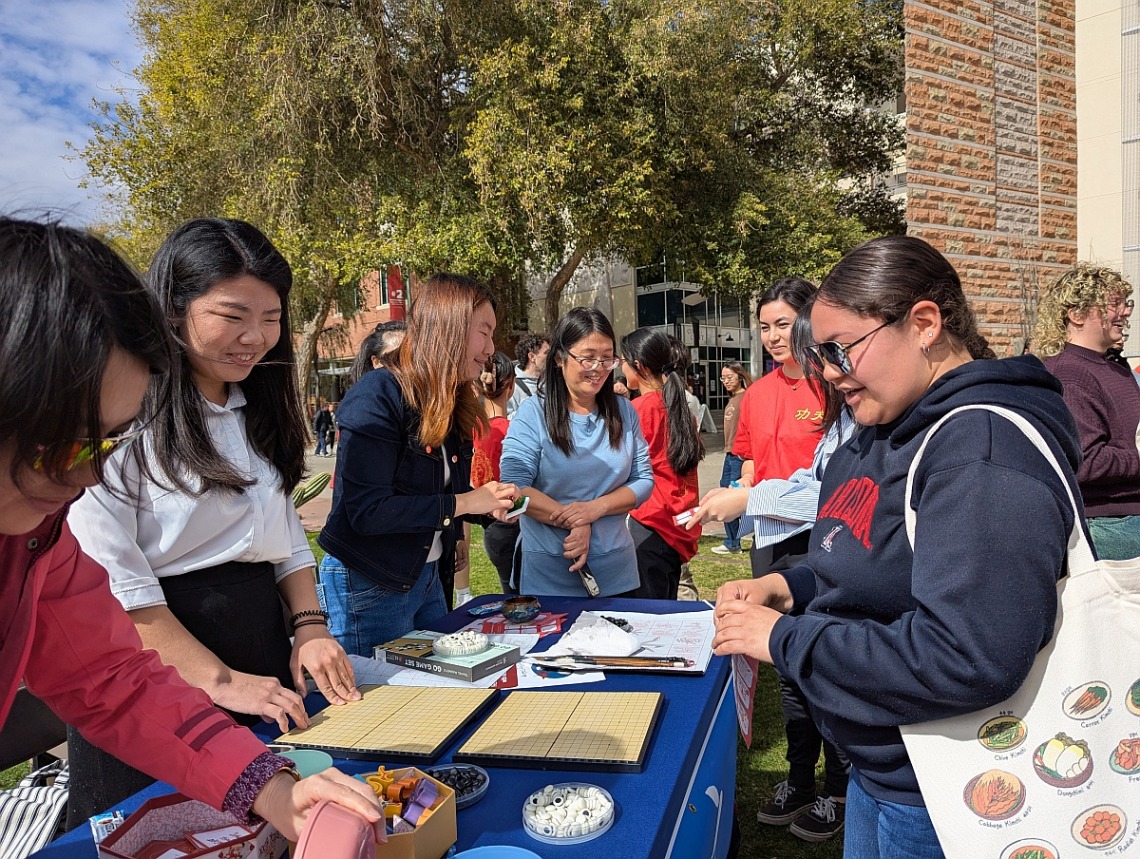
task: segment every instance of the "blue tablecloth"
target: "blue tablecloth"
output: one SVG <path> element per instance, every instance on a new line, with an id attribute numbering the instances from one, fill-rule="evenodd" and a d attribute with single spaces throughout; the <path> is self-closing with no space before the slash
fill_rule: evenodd
<path id="1" fill-rule="evenodd" d="M 487 794 L 477 804 L 458 812 L 458 850 L 487 845 L 513 845 L 566 859 L 596 859 L 599 850 L 624 859 L 674 857 L 726 857 L 733 820 L 736 760 L 736 721 L 729 681 L 729 659 L 714 657 L 703 676 L 608 673 L 605 683 L 559 686 L 559 690 L 606 691 L 662 691 L 665 699 L 662 713 L 651 741 L 645 769 L 641 774 L 537 770 L 488 767 L 491 783 Z M 617 808 L 614 825 L 602 837 L 580 845 L 550 847 L 523 832 L 521 810 L 527 795 L 546 784 L 580 780 L 601 786 L 613 795 Z M 710 610 L 705 603 L 604 599 L 592 600 L 543 597 L 543 609 L 569 614 L 567 626 L 583 609 L 661 613 Z M 33 859 L 93 859 L 96 854 L 89 832 L 81 829 L 62 837 L 34 855 Z M 471 620 L 464 609 L 496 598 L 487 595 L 445 617 L 436 628 L 452 632 Z M 128 813 L 153 796 L 171 792 L 170 786 L 159 783 L 121 803 Z M 338 768 L 349 774 L 375 770 L 374 762 L 337 761 Z M 453 743 L 437 763 L 446 763 L 475 728 L 474 724 Z M 311 694 L 305 703 L 314 712 L 324 705 L 323 698 Z M 558 639 L 554 635 L 540 640 L 536 650 L 543 650 Z M 396 766 L 406 763 L 394 760 L 384 764 Z M 272 735 L 267 725 L 261 736 Z"/>

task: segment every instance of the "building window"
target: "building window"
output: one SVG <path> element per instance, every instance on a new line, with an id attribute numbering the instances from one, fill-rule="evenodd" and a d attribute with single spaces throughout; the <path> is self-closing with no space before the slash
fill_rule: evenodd
<path id="1" fill-rule="evenodd" d="M 637 298 L 637 321 L 638 327 L 657 326 L 665 325 L 668 319 L 666 308 L 665 294 L 661 292 L 639 294 Z"/>

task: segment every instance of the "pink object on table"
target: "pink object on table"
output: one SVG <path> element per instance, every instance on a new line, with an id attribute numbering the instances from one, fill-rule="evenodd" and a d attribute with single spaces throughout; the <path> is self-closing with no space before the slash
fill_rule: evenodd
<path id="1" fill-rule="evenodd" d="M 327 801 L 322 801 L 313 808 L 300 835 L 293 855 L 295 859 L 374 859 L 377 841 L 376 828 L 363 818 L 349 810 Z"/>

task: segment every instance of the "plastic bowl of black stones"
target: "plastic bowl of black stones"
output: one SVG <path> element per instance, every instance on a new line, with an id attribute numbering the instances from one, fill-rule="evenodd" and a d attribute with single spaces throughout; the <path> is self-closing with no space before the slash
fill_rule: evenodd
<path id="1" fill-rule="evenodd" d="M 485 795 L 489 787 L 489 776 L 486 770 L 479 766 L 471 764 L 447 764 L 427 768 L 423 771 L 433 778 L 455 790 L 457 810 L 463 809 L 476 803 Z"/>
<path id="2" fill-rule="evenodd" d="M 506 619 L 515 623 L 524 623 L 536 617 L 541 612 L 541 605 L 538 599 L 532 596 L 516 596 L 504 600 L 501 612 Z"/>
<path id="3" fill-rule="evenodd" d="M 524 830 L 532 837 L 541 842 L 554 845 L 572 845 L 589 841 L 600 836 L 612 826 L 615 816 L 615 805 L 611 795 L 603 788 L 585 783 L 572 782 L 547 785 L 529 796 L 523 806 Z"/>

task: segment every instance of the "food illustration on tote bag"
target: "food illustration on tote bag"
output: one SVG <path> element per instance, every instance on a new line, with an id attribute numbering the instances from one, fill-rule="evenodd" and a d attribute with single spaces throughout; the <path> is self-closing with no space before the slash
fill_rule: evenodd
<path id="1" fill-rule="evenodd" d="M 1055 737 L 1038 747 L 1033 758 L 1034 769 L 1044 782 L 1057 788 L 1071 788 L 1081 785 L 1091 777 L 1093 768 L 1092 759 L 1088 744 L 1083 740 L 1075 740 L 1064 733 L 1058 733 Z"/>
<path id="2" fill-rule="evenodd" d="M 1126 700 L 1127 709 L 1132 713 L 1136 715 L 1140 715 L 1140 678 L 1130 686 Z"/>
<path id="3" fill-rule="evenodd" d="M 1127 824 L 1125 814 L 1119 807 L 1107 804 L 1093 807 L 1078 815 L 1072 826 L 1072 834 L 1078 844 L 1098 849 L 1106 849 L 1115 845 L 1125 833 Z"/>
<path id="4" fill-rule="evenodd" d="M 1077 687 L 1065 697 L 1062 707 L 1065 714 L 1072 718 L 1080 720 L 1089 720 L 1094 718 L 1102 712 L 1108 704 L 1111 696 L 1108 684 L 1100 681 L 1094 681 Z"/>
<path id="5" fill-rule="evenodd" d="M 1023 839 L 1007 847 L 1001 854 L 1001 859 L 1060 859 L 1060 855 L 1056 848 L 1048 842 L 1040 839 Z"/>
<path id="6" fill-rule="evenodd" d="M 993 769 L 982 773 L 970 780 L 965 787 L 963 798 L 967 806 L 978 816 L 991 821 L 1001 821 L 1014 816 L 1020 811 L 1025 802 L 1025 787 L 1017 777 L 1003 770 Z"/>
<path id="7" fill-rule="evenodd" d="M 1028 734 L 1027 726 L 1021 719 L 1010 715 L 1002 715 L 989 720 L 983 724 L 978 733 L 978 740 L 984 748 L 994 752 L 1008 752 L 1020 746 L 1025 740 Z"/>
<path id="8" fill-rule="evenodd" d="M 1110 760 L 1110 768 L 1119 774 L 1130 775 L 1140 773 L 1140 738 L 1125 738 L 1120 741 L 1116 747 Z"/>

